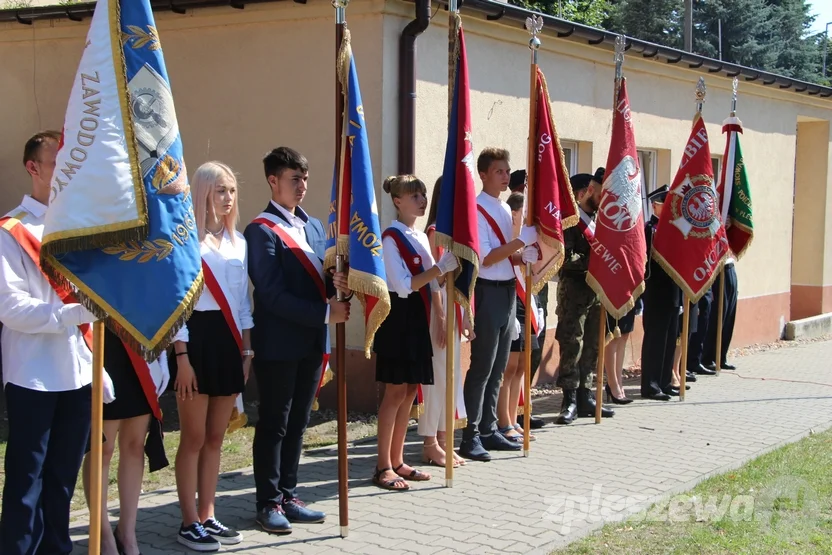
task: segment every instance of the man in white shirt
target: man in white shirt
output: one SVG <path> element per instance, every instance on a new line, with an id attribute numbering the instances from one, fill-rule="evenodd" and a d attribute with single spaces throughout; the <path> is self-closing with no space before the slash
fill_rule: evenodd
<path id="1" fill-rule="evenodd" d="M 6 555 L 65 554 L 73 551 L 69 534 L 69 511 L 76 481 L 89 438 L 91 405 L 92 357 L 79 326 L 93 322 L 96 318 L 79 304 L 63 302 L 37 264 L 45 214 L 51 191 L 50 186 L 60 140 L 60 132 L 41 132 L 26 142 L 23 161 L 32 183 L 32 193 L 24 197 L 22 203 L 3 218 L 0 234 L 0 312 L 3 379 L 9 426 L 9 434 L 5 457 L 5 479 L 0 520 L 0 553 Z"/>
<path id="2" fill-rule="evenodd" d="M 475 288 L 475 338 L 471 344 L 471 364 L 465 379 L 463 392 L 468 421 L 459 450 L 460 456 L 484 462 L 492 460 L 488 450 L 518 451 L 522 446 L 501 436 L 497 428 L 497 403 L 502 379 L 508 360 L 511 340 L 515 324 L 515 306 L 516 292 L 513 265 L 538 260 L 538 250 L 532 245 L 538 240 L 534 226 L 523 226 L 519 238 L 512 240 L 512 220 L 510 207 L 500 199 L 500 194 L 507 190 L 510 179 L 509 152 L 503 149 L 488 147 L 478 156 L 477 167 L 484 188 L 478 199 L 478 225 L 480 269 Z"/>

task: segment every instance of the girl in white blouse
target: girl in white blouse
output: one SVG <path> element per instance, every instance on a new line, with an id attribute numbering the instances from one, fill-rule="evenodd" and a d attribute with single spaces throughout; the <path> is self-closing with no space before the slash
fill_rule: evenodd
<path id="1" fill-rule="evenodd" d="M 243 392 L 254 353 L 250 346 L 250 330 L 253 326 L 248 290 L 247 253 L 245 238 L 235 229 L 238 218 L 238 184 L 232 169 L 220 162 L 207 162 L 198 168 L 191 181 L 195 217 L 201 249 L 205 287 L 186 326 L 177 334 L 171 366 L 176 368 L 175 386 L 181 430 L 180 442 L 175 464 L 178 494 L 183 520 L 178 537 L 178 542 L 198 551 L 217 550 L 220 544 L 237 544 L 243 540 L 240 533 L 223 525 L 215 518 L 214 505 L 222 443 L 237 396 Z"/>
<path id="2" fill-rule="evenodd" d="M 402 491 L 410 488 L 405 480 L 422 481 L 429 480 L 430 476 L 403 463 L 403 448 L 411 409 L 419 384 L 433 384 L 432 349 L 430 327 L 430 312 L 442 309 L 436 278 L 458 267 L 457 259 L 450 253 L 445 254 L 435 265 L 427 236 L 415 228 L 417 218 L 424 215 L 427 207 L 426 188 L 422 181 L 411 175 L 389 177 L 382 186 L 391 196 L 399 216 L 383 234 L 383 252 L 387 282 L 391 295 L 391 311 L 375 335 L 374 349 L 376 356 L 376 380 L 385 384 L 385 390 L 378 416 L 378 460 L 372 483 L 381 488 Z M 445 332 L 443 324 L 437 332 L 444 342 Z"/>

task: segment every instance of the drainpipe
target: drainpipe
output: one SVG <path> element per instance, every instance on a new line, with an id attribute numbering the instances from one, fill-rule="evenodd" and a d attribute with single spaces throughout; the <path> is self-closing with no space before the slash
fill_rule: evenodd
<path id="1" fill-rule="evenodd" d="M 430 25 L 431 9 L 431 0 L 415 0 L 415 17 L 402 31 L 400 43 L 399 80 L 399 126 L 398 149 L 398 174 L 411 174 L 415 172 L 415 126 L 416 118 L 415 114 L 416 100 L 416 39 Z"/>

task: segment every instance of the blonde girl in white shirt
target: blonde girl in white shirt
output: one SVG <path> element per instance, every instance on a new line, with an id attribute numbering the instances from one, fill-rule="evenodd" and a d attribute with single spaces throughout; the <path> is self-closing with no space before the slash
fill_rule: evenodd
<path id="1" fill-rule="evenodd" d="M 226 164 L 208 161 L 197 169 L 191 181 L 195 217 L 201 249 L 205 287 L 188 322 L 176 336 L 171 368 L 176 368 L 175 386 L 181 429 L 180 445 L 176 457 L 177 489 L 183 520 L 178 537 L 179 543 L 198 551 L 216 551 L 220 546 L 241 543 L 242 535 L 215 519 L 214 506 L 222 443 L 237 396 L 242 393 L 249 375 L 252 357 L 250 331 L 253 326 L 248 289 L 247 255 L 246 240 L 236 229 L 238 218 L 238 184 L 234 173 Z"/>

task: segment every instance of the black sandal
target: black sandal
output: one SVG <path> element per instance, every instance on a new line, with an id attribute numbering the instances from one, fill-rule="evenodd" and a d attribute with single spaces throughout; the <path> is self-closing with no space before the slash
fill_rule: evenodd
<path id="1" fill-rule="evenodd" d="M 409 475 L 403 475 L 398 471 L 404 466 L 404 462 L 398 466 L 392 469 L 398 476 L 409 479 L 413 481 L 429 481 L 431 478 L 431 476 L 414 468 Z"/>
<path id="2" fill-rule="evenodd" d="M 410 488 L 409 484 L 400 476 L 396 478 L 388 480 L 382 480 L 381 475 L 388 470 L 393 471 L 395 470 L 390 467 L 380 469 L 376 468 L 372 480 L 373 484 L 382 489 L 393 491 L 408 491 Z M 404 483 L 404 487 L 397 486 Z"/>

